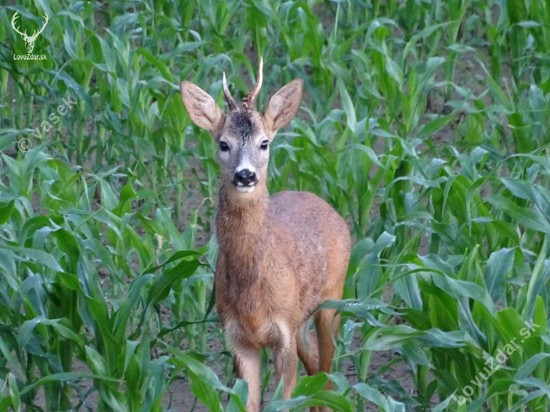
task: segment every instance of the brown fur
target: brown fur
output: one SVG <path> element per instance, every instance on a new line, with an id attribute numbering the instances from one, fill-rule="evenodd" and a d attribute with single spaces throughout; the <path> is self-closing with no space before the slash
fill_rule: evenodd
<path id="1" fill-rule="evenodd" d="M 308 374 L 314 375 L 321 371 L 330 373 L 333 354 L 333 332 L 337 334 L 339 327 L 333 311 L 324 310 L 315 313 L 316 339 L 304 329 L 308 318 L 319 304 L 326 299 L 341 299 L 350 252 L 351 242 L 349 231 L 345 222 L 332 207 L 312 193 L 284 191 L 270 197 L 267 190 L 267 166 L 265 161 L 257 161 L 259 181 L 252 193 L 239 193 L 231 181 L 231 174 L 239 160 L 234 157 L 224 160 L 216 223 L 219 251 L 215 280 L 217 308 L 224 328 L 232 346 L 237 376 L 247 381 L 249 386 L 247 412 L 258 412 L 260 405 L 260 349 L 268 347 L 274 351 L 277 382 L 283 376 L 283 399 L 289 399 L 296 382 L 297 356 L 303 361 Z M 246 138 L 236 135 L 234 117 L 216 112 L 206 97 L 188 84 L 182 84 L 182 97 L 192 119 L 201 126 L 211 131 L 217 141 L 222 137 L 241 150 L 254 162 L 257 155 L 254 148 L 266 136 L 271 141 L 277 129 L 289 123 L 298 109 L 302 85 L 294 81 L 273 96 L 264 116 L 254 111 L 247 112 L 253 124 L 253 135 Z M 214 112 L 201 112 L 201 104 Z M 303 337 L 305 332 L 308 336 L 307 349 Z M 196 99 L 186 93 L 190 88 Z M 235 148 L 230 156 L 238 156 Z"/>

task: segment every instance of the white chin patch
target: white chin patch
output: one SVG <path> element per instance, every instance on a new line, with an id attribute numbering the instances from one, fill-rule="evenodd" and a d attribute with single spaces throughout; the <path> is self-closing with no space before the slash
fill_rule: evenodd
<path id="1" fill-rule="evenodd" d="M 237 191 L 243 193 L 250 193 L 254 191 L 255 190 L 255 186 L 237 186 Z"/>

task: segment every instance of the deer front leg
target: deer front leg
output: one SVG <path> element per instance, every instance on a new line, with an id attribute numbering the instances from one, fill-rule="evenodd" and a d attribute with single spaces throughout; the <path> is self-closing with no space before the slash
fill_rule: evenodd
<path id="1" fill-rule="evenodd" d="M 260 372 L 261 368 L 260 359 L 260 352 L 258 349 L 250 348 L 243 348 L 234 350 L 234 363 L 237 377 L 247 382 L 248 384 L 248 400 L 246 406 L 247 412 L 259 412 L 260 408 L 260 400 L 261 396 L 260 391 Z"/>
<path id="2" fill-rule="evenodd" d="M 298 359 L 295 333 L 291 333 L 289 337 L 287 344 L 276 347 L 274 351 L 275 363 L 275 376 L 277 385 L 280 381 L 281 377 L 283 377 L 283 400 L 290 399 L 293 390 L 296 384 L 297 376 L 297 369 Z"/>

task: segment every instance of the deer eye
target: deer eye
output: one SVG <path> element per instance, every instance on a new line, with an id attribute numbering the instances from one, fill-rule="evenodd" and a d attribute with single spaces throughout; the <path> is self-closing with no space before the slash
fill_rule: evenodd
<path id="1" fill-rule="evenodd" d="M 220 149 L 220 151 L 225 152 L 229 151 L 229 146 L 226 142 L 222 141 L 221 141 L 219 145 Z"/>
<path id="2" fill-rule="evenodd" d="M 261 144 L 261 146 L 260 146 L 262 150 L 267 150 L 268 148 L 269 143 L 268 140 L 264 140 Z"/>

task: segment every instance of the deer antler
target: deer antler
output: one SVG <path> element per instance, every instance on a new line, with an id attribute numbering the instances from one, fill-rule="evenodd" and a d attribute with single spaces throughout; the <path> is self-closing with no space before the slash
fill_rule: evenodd
<path id="1" fill-rule="evenodd" d="M 49 20 L 47 14 L 44 15 L 45 21 L 40 31 L 36 30 L 35 30 L 33 34 L 30 38 L 30 39 L 35 40 L 38 36 L 45 28 Z"/>
<path id="2" fill-rule="evenodd" d="M 28 37 L 25 30 L 25 33 L 23 33 L 15 26 L 17 17 L 18 17 L 19 13 L 17 10 L 13 17 L 11 22 L 12 26 L 16 32 L 22 36 L 27 37 Z"/>
<path id="3" fill-rule="evenodd" d="M 237 105 L 235 101 L 231 95 L 227 85 L 226 76 L 224 71 L 223 76 L 223 82 L 222 80 L 223 86 L 224 94 L 228 104 L 231 111 L 237 111 L 239 110 Z"/>
<path id="4" fill-rule="evenodd" d="M 247 109 L 253 109 L 255 106 L 255 102 L 261 88 L 263 80 L 263 58 L 261 56 L 259 64 L 259 69 L 256 83 L 254 87 L 243 100 L 243 106 Z"/>

